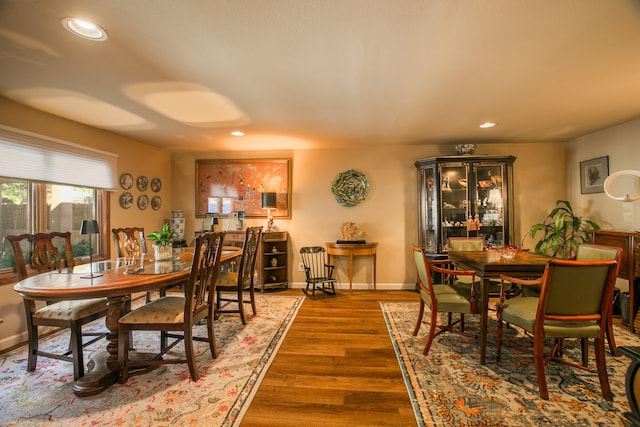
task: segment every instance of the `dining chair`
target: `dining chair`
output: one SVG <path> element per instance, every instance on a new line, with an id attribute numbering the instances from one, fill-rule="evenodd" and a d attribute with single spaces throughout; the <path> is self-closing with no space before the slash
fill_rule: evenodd
<path id="1" fill-rule="evenodd" d="M 246 324 L 244 305 L 250 303 L 254 314 L 256 313 L 254 282 L 256 258 L 263 227 L 261 226 L 247 227 L 242 247 L 242 253 L 235 272 L 229 271 L 221 271 L 217 278 L 216 289 L 216 314 L 223 313 L 239 313 L 243 325 Z M 234 303 L 237 303 L 237 308 L 224 308 Z M 244 292 L 249 292 L 249 300 L 245 300 Z"/>
<path id="2" fill-rule="evenodd" d="M 147 254 L 145 238 L 144 227 L 137 227 L 112 228 L 112 234 L 116 248 L 116 253 L 118 258 L 139 258 Z M 146 302 L 150 302 L 152 293 L 151 291 L 147 291 L 146 296 Z M 161 296 L 165 294 L 164 289 L 159 292 Z M 130 301 L 127 305 L 127 310 L 130 310 Z"/>
<path id="3" fill-rule="evenodd" d="M 23 298 L 25 308 L 28 337 L 28 350 L 27 371 L 32 371 L 36 369 L 38 356 L 72 362 L 74 371 L 74 380 L 78 379 L 84 375 L 83 347 L 89 345 L 106 336 L 107 332 L 93 333 L 82 333 L 82 326 L 107 314 L 106 300 L 102 298 L 53 302 L 48 302 L 42 307 L 37 307 L 34 300 Z M 14 253 L 18 280 L 23 280 L 29 276 L 29 271 L 39 274 L 66 268 L 71 269 L 75 266 L 74 254 L 72 249 L 70 232 L 52 232 L 46 233 L 11 235 L 6 237 L 10 242 Z M 63 353 L 55 353 L 39 349 L 39 326 L 66 328 L 70 329 L 70 342 L 69 349 Z M 83 343 L 83 336 L 91 336 L 92 338 Z M 62 243 L 62 254 L 56 245 Z M 26 258 L 22 248 L 26 251 Z"/>
<path id="4" fill-rule="evenodd" d="M 144 227 L 126 227 L 124 228 L 113 228 L 112 233 L 116 247 L 117 257 L 138 258 L 147 253 L 145 241 Z"/>
<path id="5" fill-rule="evenodd" d="M 549 400 L 545 372 L 549 362 L 553 361 L 577 368 L 593 372 L 589 367 L 566 359 L 559 351 L 565 338 L 594 339 L 596 370 L 598 374 L 603 396 L 607 401 L 612 401 L 612 394 L 608 379 L 604 346 L 606 324 L 612 305 L 612 299 L 617 273 L 617 260 L 604 260 L 586 261 L 552 259 L 546 266 L 542 278 L 528 280 L 501 275 L 502 279 L 524 286 L 540 285 L 540 297 L 521 296 L 509 299 L 502 297 L 497 305 L 498 326 L 497 331 L 497 360 L 500 362 L 504 323 L 522 328 L 533 340 L 533 350 L 510 343 L 510 347 L 533 354 L 537 380 L 541 399 Z M 545 353 L 545 339 L 553 339 L 553 345 L 549 351 Z"/>
<path id="6" fill-rule="evenodd" d="M 192 263 L 189 278 L 185 286 L 184 296 L 173 295 L 161 297 L 127 313 L 118 320 L 118 337 L 119 383 L 127 383 L 130 367 L 153 366 L 168 364 L 187 363 L 192 380 L 197 381 L 199 377 L 193 345 L 194 340 L 208 342 L 212 358 L 217 358 L 217 351 L 215 343 L 214 318 L 214 306 L 215 284 L 219 270 L 224 236 L 224 232 L 200 233 L 196 238 Z M 151 361 L 138 358 L 130 358 L 129 349 L 130 334 L 133 331 L 160 331 L 160 350 Z M 193 326 L 206 318 L 208 337 L 193 336 Z M 184 342 L 185 357 L 168 358 L 166 354 L 180 342 Z M 169 343 L 169 337 L 174 340 Z"/>
<path id="7" fill-rule="evenodd" d="M 449 237 L 448 242 L 449 251 L 481 251 L 486 250 L 485 241 L 483 237 Z M 465 295 L 470 296 L 470 283 L 473 278 L 466 276 L 459 276 L 454 282 L 452 286 Z M 496 280 L 490 279 L 488 293 L 490 297 L 498 297 L 500 292 L 500 281 Z M 512 290 L 510 285 L 505 284 L 505 292 L 509 295 L 511 294 Z"/>
<path id="8" fill-rule="evenodd" d="M 413 259 L 417 270 L 421 297 L 418 318 L 412 335 L 417 336 L 422 323 L 425 306 L 429 307 L 431 311 L 427 340 L 423 352 L 424 356 L 428 354 L 434 338 L 441 333 L 447 331 L 467 336 L 474 337 L 474 335 L 464 332 L 464 314 L 477 314 L 477 304 L 471 302 L 468 298 L 450 285 L 455 276 L 467 276 L 471 278 L 471 293 L 475 294 L 474 271 L 456 270 L 444 267 L 451 266 L 450 260 L 428 260 L 422 249 L 418 246 L 412 244 Z M 438 325 L 438 312 L 446 312 L 448 317 L 446 325 Z M 433 273 L 438 273 L 442 281 L 434 285 Z M 459 313 L 460 317 L 458 321 L 452 322 L 452 313 Z M 461 329 L 457 330 L 452 327 L 459 322 Z"/>
<path id="9" fill-rule="evenodd" d="M 313 299 L 317 288 L 324 293 L 330 295 L 336 295 L 335 286 L 337 279 L 333 277 L 334 271 L 334 266 L 327 264 L 326 257 L 326 251 L 324 247 L 320 246 L 301 247 L 300 253 L 305 273 L 306 283 L 306 287 L 304 291 L 306 295 Z M 311 285 L 311 293 L 308 291 Z"/>
<path id="10" fill-rule="evenodd" d="M 618 275 L 621 264 L 623 252 L 621 248 L 603 245 L 584 243 L 577 245 L 575 260 L 616 260 L 617 262 L 615 274 Z M 617 348 L 613 331 L 613 309 L 610 309 L 607 320 L 606 335 L 611 354 L 618 357 L 620 354 Z M 588 357 L 588 346 L 587 340 L 582 339 L 583 351 L 583 364 L 586 365 Z M 612 296 L 612 306 L 614 301 Z"/>

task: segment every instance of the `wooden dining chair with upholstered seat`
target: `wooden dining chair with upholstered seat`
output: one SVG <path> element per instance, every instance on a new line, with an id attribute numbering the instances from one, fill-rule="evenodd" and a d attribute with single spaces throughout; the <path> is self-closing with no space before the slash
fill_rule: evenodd
<path id="1" fill-rule="evenodd" d="M 117 257 L 125 257 L 127 258 L 131 257 L 138 258 L 147 253 L 145 241 L 144 227 L 127 227 L 125 228 L 113 228 L 112 233 L 116 247 L 117 253 Z"/>
<path id="2" fill-rule="evenodd" d="M 449 251 L 482 251 L 486 249 L 484 237 L 449 237 L 448 241 Z M 454 281 L 453 286 L 460 292 L 468 296 L 470 295 L 470 283 L 473 278 L 466 276 L 460 276 Z M 498 297 L 500 292 L 500 280 L 489 280 L 489 288 L 488 292 L 490 297 Z M 505 284 L 505 291 L 509 296 L 512 290 L 510 285 Z M 481 296 L 479 292 L 477 296 Z M 473 280 L 477 280 L 474 277 Z"/>
<path id="3" fill-rule="evenodd" d="M 418 318 L 412 335 L 417 336 L 422 323 L 425 306 L 429 307 L 431 311 L 427 340 L 423 352 L 424 356 L 428 354 L 434 338 L 441 333 L 447 331 L 467 336 L 474 336 L 464 331 L 464 314 L 477 314 L 477 304 L 471 302 L 469 298 L 450 285 L 454 277 L 466 276 L 471 278 L 471 293 L 475 295 L 475 280 L 473 271 L 455 270 L 448 268 L 452 263 L 448 260 L 428 260 L 421 248 L 412 244 L 413 259 L 417 270 L 421 297 Z M 448 320 L 446 325 L 438 325 L 437 312 L 447 313 Z M 459 313 L 461 320 L 454 322 L 452 321 L 452 313 Z M 432 273 L 438 273 L 442 280 L 435 284 Z M 459 322 L 461 329 L 457 330 L 452 327 Z"/>
<path id="4" fill-rule="evenodd" d="M 262 226 L 255 227 L 247 227 L 242 247 L 242 253 L 238 264 L 236 272 L 224 271 L 220 272 L 216 285 L 216 304 L 216 313 L 239 313 L 242 323 L 246 324 L 244 304 L 251 304 L 253 315 L 257 314 L 255 301 L 254 278 L 256 259 L 258 248 L 262 233 Z M 244 298 L 245 292 L 249 292 L 249 299 Z M 234 303 L 237 304 L 237 308 L 233 308 Z M 232 308 L 225 308 L 231 304 Z"/>
<path id="5" fill-rule="evenodd" d="M 523 286 L 540 286 L 540 297 L 522 296 L 509 299 L 502 297 L 497 307 L 498 326 L 497 333 L 497 360 L 500 362 L 504 323 L 522 328 L 533 339 L 533 350 L 511 343 L 510 347 L 533 354 L 539 392 L 542 399 L 549 400 L 545 373 L 548 362 L 553 361 L 592 372 L 584 363 L 580 364 L 567 359 L 560 352 L 565 338 L 594 339 L 596 367 L 603 395 L 606 400 L 613 401 L 607 373 L 604 344 L 609 312 L 612 308 L 612 298 L 617 274 L 617 260 L 605 260 L 585 261 L 552 259 L 546 266 L 543 276 L 538 279 L 527 280 L 503 275 L 502 278 Z M 553 345 L 548 352 L 545 352 L 545 339 L 553 339 Z"/>
<path id="6" fill-rule="evenodd" d="M 124 383 L 128 380 L 130 367 L 183 363 L 188 363 L 191 378 L 196 382 L 199 377 L 193 345 L 194 340 L 207 341 L 213 358 L 217 358 L 214 328 L 214 305 L 215 285 L 220 266 L 220 262 L 225 232 L 200 233 L 196 238 L 190 274 L 186 284 L 184 296 L 173 295 L 160 297 L 122 316 L 118 321 L 118 357 L 120 364 L 119 382 Z M 160 351 L 152 360 L 129 359 L 130 331 L 160 331 Z M 193 326 L 206 318 L 208 337 L 193 337 Z M 185 358 L 167 358 L 167 353 L 180 342 L 184 342 Z M 169 344 L 169 338 L 175 339 Z"/>
<path id="7" fill-rule="evenodd" d="M 28 352 L 27 371 L 35 370 L 38 356 L 73 362 L 74 378 L 76 380 L 84 375 L 83 347 L 88 345 L 106 336 L 106 332 L 96 333 L 82 333 L 82 326 L 107 314 L 106 300 L 101 298 L 82 300 L 73 300 L 50 303 L 38 309 L 34 300 L 23 298 L 26 314 L 28 337 Z M 23 280 L 29 276 L 27 269 L 37 274 L 68 268 L 72 269 L 75 265 L 74 256 L 72 249 L 70 232 L 52 232 L 50 233 L 24 234 L 7 237 L 11 244 L 15 257 L 17 275 L 19 280 Z M 45 326 L 61 328 L 69 328 L 71 336 L 69 350 L 62 354 L 39 350 L 38 326 Z M 91 339 L 83 343 L 83 336 L 91 336 Z M 56 245 L 62 242 L 62 254 Z"/>

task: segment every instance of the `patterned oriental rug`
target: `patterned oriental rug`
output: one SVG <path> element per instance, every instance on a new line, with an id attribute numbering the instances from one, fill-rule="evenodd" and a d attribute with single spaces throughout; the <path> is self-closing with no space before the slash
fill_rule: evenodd
<path id="1" fill-rule="evenodd" d="M 495 333 L 497 326 L 494 312 L 490 312 L 487 360 L 485 367 L 479 364 L 479 346 L 475 339 L 447 332 L 435 337 L 428 356 L 421 354 L 426 342 L 427 326 L 423 324 L 417 337 L 412 335 L 419 308 L 418 303 L 380 303 L 413 406 L 419 426 L 629 426 L 622 413 L 629 411 L 625 387 L 625 375 L 631 360 L 624 356 L 614 357 L 607 351 L 607 366 L 614 399 L 612 404 L 602 398 L 597 373 L 591 373 L 557 363 L 551 363 L 546 371 L 550 401 L 540 400 L 532 355 L 503 346 L 501 362 L 497 364 L 495 356 Z M 640 345 L 640 339 L 626 330 L 617 327 L 615 331 L 617 345 Z M 504 328 L 503 342 L 518 341 L 523 345 L 532 340 L 512 328 Z M 579 340 L 567 340 L 565 357 L 580 361 Z M 472 333 L 479 333 L 479 316 L 465 316 L 465 331 Z M 590 365 L 595 369 L 593 346 L 590 342 Z"/>
<path id="2" fill-rule="evenodd" d="M 300 297 L 257 295 L 257 315 L 252 317 L 250 307 L 247 316 L 247 325 L 243 327 L 238 315 L 223 315 L 215 322 L 219 357 L 212 360 L 207 343 L 195 341 L 197 364 L 201 376 L 198 382 L 192 382 L 187 364 L 166 365 L 146 374 L 131 377 L 125 385 L 115 384 L 99 395 L 86 398 L 75 397 L 72 390 L 73 372 L 71 363 L 40 357 L 35 372 L 26 372 L 26 346 L 0 356 L 0 426 L 89 426 L 93 425 L 108 426 L 235 426 L 239 424 L 280 346 L 304 299 Z M 159 333 L 133 332 L 136 350 L 159 349 Z M 60 332 L 44 340 L 40 348 L 65 348 L 68 344 L 68 332 Z M 85 349 L 85 361 L 93 350 L 104 348 L 104 339 Z M 194 327 L 194 334 L 206 337 L 206 324 Z M 104 329 L 103 319 L 92 325 L 96 329 Z M 184 347 L 180 344 L 171 351 L 183 353 Z"/>

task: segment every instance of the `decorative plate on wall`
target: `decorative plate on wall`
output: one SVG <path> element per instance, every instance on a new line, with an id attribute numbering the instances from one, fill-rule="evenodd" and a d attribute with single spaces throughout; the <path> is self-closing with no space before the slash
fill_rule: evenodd
<path id="1" fill-rule="evenodd" d="M 133 178 L 131 174 L 129 173 L 123 173 L 120 177 L 120 184 L 122 188 L 126 190 L 130 189 L 133 185 Z"/>
<path id="2" fill-rule="evenodd" d="M 120 196 L 119 200 L 120 206 L 124 209 L 128 209 L 132 206 L 133 202 L 133 197 L 131 193 L 127 192 L 125 192 Z"/>
<path id="3" fill-rule="evenodd" d="M 149 199 L 147 195 L 140 195 L 137 201 L 138 208 L 142 210 L 145 210 L 149 205 Z"/>
<path id="4" fill-rule="evenodd" d="M 331 189 L 338 203 L 343 206 L 347 207 L 351 207 L 355 206 L 366 199 L 369 189 L 369 183 L 364 173 L 354 170 L 347 170 L 347 171 L 340 173 L 333 181 Z"/>
<path id="5" fill-rule="evenodd" d="M 162 201 L 160 196 L 154 196 L 151 201 L 151 206 L 153 210 L 159 210 L 162 204 Z"/>
<path id="6" fill-rule="evenodd" d="M 154 192 L 159 192 L 161 189 L 162 183 L 161 185 L 161 180 L 158 178 L 153 178 L 151 181 L 151 190 Z"/>
<path id="7" fill-rule="evenodd" d="M 137 188 L 141 191 L 146 191 L 149 185 L 149 181 L 147 177 L 145 176 L 141 176 L 139 177 L 138 177 L 136 182 L 137 186 Z"/>

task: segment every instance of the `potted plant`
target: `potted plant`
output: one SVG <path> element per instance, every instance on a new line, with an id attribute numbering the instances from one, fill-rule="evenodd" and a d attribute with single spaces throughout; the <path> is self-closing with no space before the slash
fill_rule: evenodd
<path id="1" fill-rule="evenodd" d="M 567 259 L 575 255 L 577 247 L 580 243 L 591 243 L 591 236 L 587 231 L 591 229 L 597 230 L 601 228 L 596 222 L 576 215 L 573 211 L 571 204 L 565 200 L 556 200 L 556 206 L 548 215 L 543 222 L 533 225 L 530 230 L 529 234 L 533 239 L 539 231 L 543 232 L 542 238 L 536 245 L 534 251 L 537 253 L 551 256 L 555 258 Z"/>
<path id="2" fill-rule="evenodd" d="M 175 235 L 175 233 L 169 230 L 169 224 L 165 223 L 161 232 L 156 231 L 147 235 L 147 238 L 152 242 L 154 250 L 154 257 L 156 260 L 169 259 L 172 257 L 173 242 Z"/>

